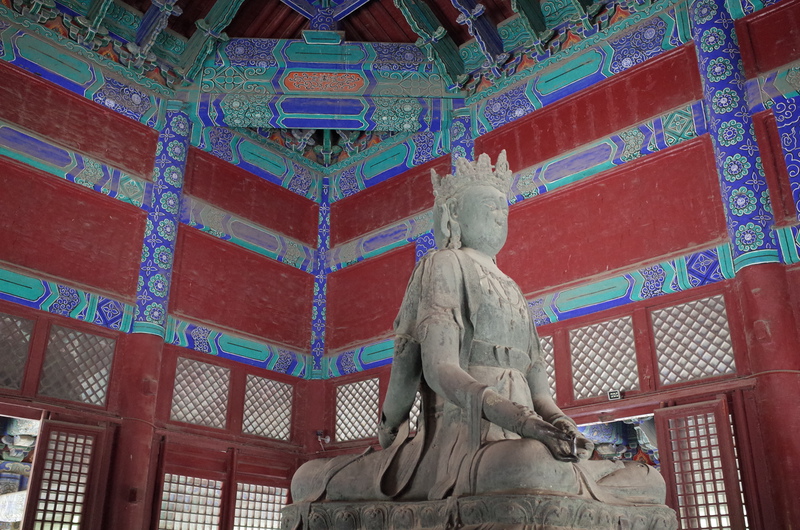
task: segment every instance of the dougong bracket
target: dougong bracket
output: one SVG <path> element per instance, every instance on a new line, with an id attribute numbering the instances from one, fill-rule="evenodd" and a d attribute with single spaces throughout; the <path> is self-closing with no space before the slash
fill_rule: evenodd
<path id="1" fill-rule="evenodd" d="M 501 73 L 500 68 L 509 58 L 509 54 L 504 52 L 502 39 L 499 34 L 495 25 L 488 19 L 484 5 L 471 0 L 450 0 L 460 13 L 457 19 L 457 23 L 466 25 L 470 34 L 474 37 L 486 60 L 485 66 L 494 76 L 499 77 Z"/>
<path id="2" fill-rule="evenodd" d="M 186 81 L 192 81 L 200 71 L 205 60 L 213 51 L 217 43 L 227 41 L 228 37 L 223 31 L 231 22 L 244 0 L 217 0 L 205 18 L 196 22 L 197 30 L 190 38 L 180 59 L 179 71 L 183 74 Z"/>
<path id="3" fill-rule="evenodd" d="M 423 0 L 394 0 L 394 4 L 400 9 L 412 29 L 420 37 L 414 44 L 425 52 L 427 57 L 436 64 L 447 85 L 447 90 L 455 90 L 461 87 L 468 79 L 463 60 L 455 43 L 442 26 L 431 10 Z"/>

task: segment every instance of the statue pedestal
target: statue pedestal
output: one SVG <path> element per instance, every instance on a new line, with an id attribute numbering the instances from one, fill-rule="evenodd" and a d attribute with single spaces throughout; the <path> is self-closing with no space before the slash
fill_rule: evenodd
<path id="1" fill-rule="evenodd" d="M 486 495 L 460 498 L 456 500 L 408 502 L 320 502 L 288 505 L 282 512 L 282 530 L 302 529 L 307 530 L 417 530 L 453 528 L 483 530 L 565 530 L 570 529 L 593 530 L 674 530 L 678 528 L 675 511 L 663 505 L 633 506 L 615 506 L 588 499 L 543 495 Z"/>

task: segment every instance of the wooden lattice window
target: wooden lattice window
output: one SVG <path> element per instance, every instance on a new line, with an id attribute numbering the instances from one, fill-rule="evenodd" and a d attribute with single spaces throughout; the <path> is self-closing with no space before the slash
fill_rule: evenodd
<path id="1" fill-rule="evenodd" d="M 713 401 L 658 410 L 655 413 L 663 473 L 668 489 L 668 504 L 678 512 L 681 529 L 740 530 L 747 528 L 743 506 L 737 462 L 730 418 L 725 400 L 721 399 Z"/>
<path id="2" fill-rule="evenodd" d="M 102 514 L 102 497 L 105 490 L 100 470 L 102 466 L 105 442 L 105 429 L 46 422 L 43 426 L 40 438 L 42 446 L 37 452 L 32 483 L 33 498 L 29 499 L 25 527 L 37 530 L 87 530 L 97 528 Z"/>

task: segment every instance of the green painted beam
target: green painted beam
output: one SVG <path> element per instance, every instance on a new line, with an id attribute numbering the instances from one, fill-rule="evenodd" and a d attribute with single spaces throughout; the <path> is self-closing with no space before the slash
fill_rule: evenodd
<path id="1" fill-rule="evenodd" d="M 194 79 L 200 71 L 205 60 L 214 50 L 218 42 L 227 41 L 228 37 L 223 31 L 230 23 L 241 6 L 244 0 L 217 0 L 205 18 L 196 22 L 197 29 L 190 38 L 180 59 L 179 71 L 183 74 L 187 82 Z"/>
<path id="2" fill-rule="evenodd" d="M 467 80 L 468 76 L 466 74 L 463 60 L 455 43 L 442 26 L 424 0 L 394 0 L 394 4 L 399 8 L 412 29 L 419 37 L 415 44 L 426 53 L 428 59 L 435 62 L 450 91 L 461 87 Z"/>

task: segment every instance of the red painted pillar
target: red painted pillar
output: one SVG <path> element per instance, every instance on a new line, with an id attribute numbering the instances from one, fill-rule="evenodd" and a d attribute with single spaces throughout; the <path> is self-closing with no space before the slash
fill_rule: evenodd
<path id="1" fill-rule="evenodd" d="M 117 383 L 119 395 L 119 412 L 123 419 L 118 435 L 111 469 L 110 492 L 111 509 L 107 511 L 108 522 L 106 527 L 118 530 L 140 530 L 149 528 L 151 523 L 153 494 L 157 483 L 155 475 L 158 453 L 158 442 L 155 431 L 156 398 L 163 346 L 163 338 L 148 334 L 128 334 L 117 348 L 118 373 L 124 374 Z"/>
<path id="2" fill-rule="evenodd" d="M 770 448 L 766 460 L 771 492 L 761 492 L 761 497 L 771 496 L 778 527 L 787 530 L 800 528 L 800 505 L 797 501 L 800 488 L 800 436 L 800 379 L 800 343 L 792 309 L 785 265 L 774 263 L 745 267 L 737 273 L 737 283 L 743 310 L 750 365 L 756 381 L 755 395 L 759 426 L 765 445 Z"/>

